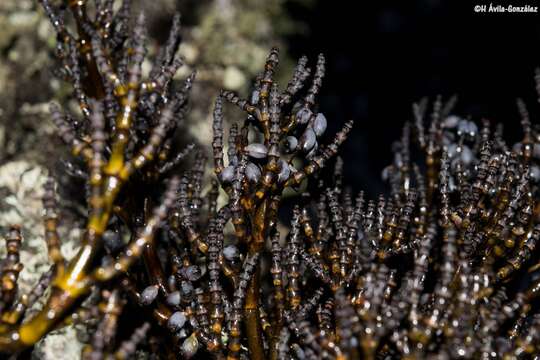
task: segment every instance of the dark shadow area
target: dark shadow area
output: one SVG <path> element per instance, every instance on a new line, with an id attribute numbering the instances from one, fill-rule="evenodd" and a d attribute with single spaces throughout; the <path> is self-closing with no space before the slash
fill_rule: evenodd
<path id="1" fill-rule="evenodd" d="M 411 119 L 411 104 L 423 96 L 433 99 L 439 94 L 446 98 L 455 93 L 459 98 L 455 113 L 479 121 L 484 117 L 496 122 L 503 122 L 508 136 L 513 137 L 519 130 L 519 117 L 515 103 L 516 97 L 522 97 L 528 105 L 533 121 L 540 114 L 534 84 L 534 68 L 540 65 L 540 13 L 475 13 L 474 5 L 489 5 L 489 1 L 479 0 L 475 2 L 430 0 L 373 2 L 370 6 L 359 7 L 359 1 L 345 1 L 337 2 L 320 0 L 311 8 L 292 3 L 288 4 L 291 15 L 308 23 L 310 34 L 289 37 L 290 50 L 294 58 L 306 53 L 315 60 L 317 52 L 324 52 L 328 61 L 326 81 L 322 91 L 321 109 L 331 121 L 334 131 L 347 119 L 354 118 L 356 122 L 354 132 L 342 153 L 346 162 L 346 179 L 356 189 L 363 188 L 373 195 L 384 189 L 379 173 L 390 160 L 392 142 L 398 139 L 403 122 Z M 501 5 L 507 5 L 508 1 L 501 1 Z"/>

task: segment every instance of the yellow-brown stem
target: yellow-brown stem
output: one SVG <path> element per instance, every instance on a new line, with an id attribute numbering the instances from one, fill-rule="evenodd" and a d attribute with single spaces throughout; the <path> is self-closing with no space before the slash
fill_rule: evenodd
<path id="1" fill-rule="evenodd" d="M 265 356 L 263 348 L 262 329 L 259 313 L 259 281 L 260 271 L 259 264 L 257 264 L 257 268 L 251 280 L 250 281 L 246 296 L 246 300 L 244 310 L 247 340 L 248 340 L 248 347 L 250 359 L 255 360 L 261 360 L 265 359 Z"/>

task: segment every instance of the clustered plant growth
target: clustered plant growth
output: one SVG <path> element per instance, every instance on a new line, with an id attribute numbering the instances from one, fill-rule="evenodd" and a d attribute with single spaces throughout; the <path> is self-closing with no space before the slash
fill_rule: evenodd
<path id="1" fill-rule="evenodd" d="M 91 336 L 81 355 L 84 359 L 131 358 L 139 346 L 157 358 L 299 359 L 422 358 L 527 358 L 540 353 L 539 279 L 537 242 L 540 236 L 537 163 L 540 156 L 540 131 L 532 127 L 524 102 L 518 102 L 525 137 L 511 149 L 486 120 L 479 131 L 475 123 L 450 115 L 454 101 L 435 100 L 427 132 L 424 127 L 428 104 L 425 100 L 414 105 L 414 121 L 404 125 L 403 135 L 395 148 L 395 161 L 382 174 L 391 186 L 390 195 L 367 201 L 361 192 L 355 199 L 341 184 L 342 162 L 338 160 L 330 183 L 317 173 L 336 155 L 353 124 L 348 121 L 330 142 L 322 141 L 327 125 L 324 115 L 317 112 L 315 100 L 325 73 L 324 56 L 320 56 L 312 72 L 306 58 L 301 58 L 287 87 L 280 91 L 272 76 L 278 64 L 278 50 L 272 49 L 248 101 L 224 90 L 215 103 L 212 146 L 215 177 L 207 193 L 203 194 L 205 159 L 203 148 L 178 150 L 174 135 L 187 110 L 187 99 L 194 75 L 179 84 L 172 78 L 183 61 L 175 56 L 179 43 L 179 16 L 174 21 L 168 41 L 163 45 L 145 81 L 141 70 L 146 51 L 144 16 L 132 21 L 129 0 L 114 14 L 112 1 L 71 1 L 58 7 L 47 0 L 40 1 L 58 33 L 59 74 L 71 82 L 82 113 L 77 117 L 63 112 L 55 104 L 50 109 L 62 139 L 72 147 L 72 155 L 81 159 L 78 174 L 86 179 L 87 222 L 78 254 L 68 262 L 62 257 L 57 229 L 58 215 L 53 179 L 45 184 L 45 236 L 52 265 L 29 294 L 17 294 L 21 229 L 14 225 L 6 238 L 7 256 L 1 264 L 0 321 L 0 352 L 18 354 L 54 329 L 73 322 L 87 324 Z M 277 231 L 283 193 L 286 188 L 304 189 L 292 211 L 288 233 Z M 245 112 L 245 119 L 232 125 L 225 140 L 223 102 L 230 102 Z M 195 153 L 192 167 L 183 173 L 178 165 L 190 152 Z M 42 309 L 32 314 L 27 309 L 43 295 L 48 296 Z M 68 25 L 66 11 L 70 12 L 75 32 Z"/>

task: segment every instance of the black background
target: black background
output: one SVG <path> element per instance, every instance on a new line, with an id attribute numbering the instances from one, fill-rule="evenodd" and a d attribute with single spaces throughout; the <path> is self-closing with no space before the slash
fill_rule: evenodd
<path id="1" fill-rule="evenodd" d="M 346 144 L 342 153 L 346 162 L 346 179 L 355 190 L 363 189 L 374 195 L 386 189 L 380 178 L 380 170 L 391 161 L 391 143 L 398 139 L 402 124 L 411 118 L 411 104 L 423 96 L 434 98 L 439 93 L 445 98 L 456 93 L 459 99 L 455 112 L 478 121 L 484 117 L 496 122 L 503 122 L 510 138 L 519 131 L 519 119 L 515 103 L 516 97 L 522 97 L 527 102 L 533 121 L 540 113 L 534 85 L 534 68 L 540 65 L 540 13 L 474 13 L 474 5 L 489 5 L 489 1 L 442 1 L 436 0 L 367 2 L 319 0 L 311 9 L 293 2 L 287 5 L 291 16 L 308 24 L 309 32 L 304 35 L 295 35 L 288 38 L 289 50 L 295 58 L 305 54 L 314 61 L 318 52 L 323 52 L 327 58 L 327 74 L 319 106 L 329 119 L 331 134 L 348 119 L 356 120 L 354 132 Z M 513 1 L 512 5 L 526 4 L 537 6 L 538 2 L 531 0 L 527 2 Z M 509 1 L 493 2 L 493 4 L 509 5 Z"/>

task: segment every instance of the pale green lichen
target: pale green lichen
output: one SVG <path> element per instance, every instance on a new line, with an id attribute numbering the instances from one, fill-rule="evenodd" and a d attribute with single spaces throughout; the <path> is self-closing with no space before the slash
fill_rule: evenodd
<path id="1" fill-rule="evenodd" d="M 43 186 L 49 173 L 44 167 L 23 160 L 9 162 L 0 167 L 0 192 L 3 196 L 0 200 L 0 228 L 5 229 L 12 224 L 21 224 L 23 240 L 20 256 L 21 262 L 24 266 L 19 277 L 19 294 L 28 293 L 37 282 L 41 275 L 48 270 L 51 265 L 48 258 L 46 244 L 44 240 L 43 211 L 42 199 L 43 193 Z M 43 339 L 36 347 L 33 357 L 37 359 L 78 359 L 82 345 L 77 339 L 73 327 L 68 327 L 53 332 Z M 58 229 L 62 239 L 61 251 L 68 260 L 75 255 L 81 231 L 79 228 L 74 228 L 72 223 L 66 224 L 61 223 Z M 0 257 L 5 256 L 5 248 L 2 244 L 0 248 Z M 38 308 L 42 305 L 40 301 L 33 306 Z"/>
<path id="2" fill-rule="evenodd" d="M 32 359 L 38 360 L 71 360 L 79 358 L 83 345 L 77 338 L 77 329 L 73 326 L 68 326 L 61 329 L 55 330 L 49 334 L 36 345 L 32 355 Z"/>
<path id="3" fill-rule="evenodd" d="M 21 224 L 23 239 L 21 255 L 21 262 L 24 266 L 20 274 L 19 287 L 20 293 L 27 293 L 37 281 L 41 275 L 50 267 L 44 235 L 42 198 L 43 194 L 43 186 L 48 176 L 48 171 L 39 165 L 24 161 L 12 161 L 0 167 L 0 191 L 2 195 L 0 202 L 0 228 L 6 229 L 12 224 Z M 74 225 L 60 223 L 59 232 L 62 236 L 63 241 L 61 251 L 67 259 L 75 255 L 76 243 L 80 235 L 80 229 L 72 227 Z M 0 256 L 5 255 L 5 247 L 0 246 Z"/>

